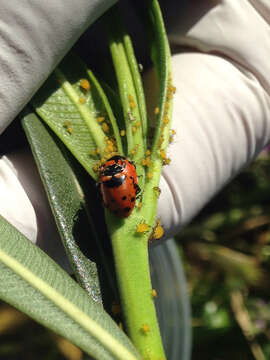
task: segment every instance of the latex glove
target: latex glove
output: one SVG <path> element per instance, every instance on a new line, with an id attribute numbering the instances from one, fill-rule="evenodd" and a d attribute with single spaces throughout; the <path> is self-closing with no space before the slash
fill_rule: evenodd
<path id="1" fill-rule="evenodd" d="M 177 88 L 174 100 L 173 127 L 177 134 L 175 141 L 169 148 L 169 155 L 172 161 L 170 166 L 164 168 L 161 184 L 162 190 L 159 205 L 159 213 L 168 235 L 173 234 L 192 219 L 197 212 L 227 183 L 263 149 L 270 139 L 270 64 L 269 60 L 270 48 L 270 4 L 268 0 L 244 0 L 204 1 L 199 3 L 195 0 L 189 2 L 188 10 L 183 13 L 179 6 L 179 14 L 174 8 L 174 18 L 180 20 L 174 23 L 170 31 L 171 46 L 184 45 L 190 47 L 192 51 L 173 56 L 173 80 Z"/>
<path id="2" fill-rule="evenodd" d="M 117 0 L 45 0 L 26 0 L 1 1 L 0 24 L 0 127 L 0 135 L 26 104 L 63 57 L 74 44 L 85 30 L 92 23 Z"/>
<path id="3" fill-rule="evenodd" d="M 176 54 L 173 58 L 173 77 L 177 90 L 174 100 L 173 127 L 177 133 L 175 141 L 169 148 L 168 153 L 172 160 L 171 165 L 164 167 L 161 183 L 161 194 L 159 204 L 159 215 L 168 235 L 174 234 L 185 224 L 211 199 L 213 195 L 254 158 L 270 139 L 270 103 L 269 99 L 270 67 L 268 59 L 270 51 L 270 6 L 264 1 L 251 1 L 243 0 L 237 3 L 233 0 L 214 1 L 205 1 L 198 6 L 198 1 L 190 1 L 188 13 L 173 11 L 182 27 L 173 26 L 170 31 L 171 44 L 190 46 L 194 51 Z M 18 167 L 25 173 L 26 160 L 21 158 L 16 163 L 14 155 L 10 164 L 6 158 L 1 161 L 2 177 L 7 188 L 0 187 L 14 194 L 26 192 L 29 207 L 33 206 L 31 218 L 26 216 L 20 223 L 22 231 L 31 228 L 36 240 L 43 227 L 36 224 L 44 224 L 43 211 L 47 213 L 44 198 L 33 203 L 31 192 L 40 196 L 38 181 L 32 181 L 32 175 L 24 173 L 25 179 L 20 178 L 12 187 L 11 179 L 5 180 L 6 170 L 3 168 L 9 164 L 9 174 L 14 180 Z M 17 196 L 13 204 L 11 201 L 0 204 L 0 214 L 10 214 L 9 220 L 13 223 L 17 213 L 17 206 L 23 207 Z M 154 90 L 152 80 L 148 83 L 150 91 Z M 31 183 L 27 191 L 24 181 Z M 17 166 L 23 162 L 24 166 Z M 7 195 L 7 199 L 13 198 Z"/>

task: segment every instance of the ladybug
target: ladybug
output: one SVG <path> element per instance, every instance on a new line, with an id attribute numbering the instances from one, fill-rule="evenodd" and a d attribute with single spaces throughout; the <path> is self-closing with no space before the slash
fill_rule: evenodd
<path id="1" fill-rule="evenodd" d="M 100 168 L 99 177 L 99 185 L 103 200 L 104 206 L 109 209 L 112 213 L 121 218 L 125 218 L 130 215 L 135 205 L 136 198 L 140 191 L 140 188 L 138 184 L 138 178 L 136 172 L 136 168 L 133 162 L 122 156 L 116 155 L 107 160 Z"/>

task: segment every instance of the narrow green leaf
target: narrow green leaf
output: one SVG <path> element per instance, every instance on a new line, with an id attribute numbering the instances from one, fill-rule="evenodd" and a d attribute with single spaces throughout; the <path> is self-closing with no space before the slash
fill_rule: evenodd
<path id="1" fill-rule="evenodd" d="M 4 300 L 42 324 L 68 339 L 87 353 L 97 359 L 102 360 L 112 359 L 133 360 L 140 358 L 126 336 L 105 312 L 101 306 L 90 300 L 86 292 L 43 252 L 29 241 L 4 219 L 0 216 L 0 297 Z"/>
<path id="2" fill-rule="evenodd" d="M 76 88 L 81 96 L 82 90 L 83 89 L 79 88 L 78 79 L 82 79 L 87 73 L 90 83 L 90 93 L 91 97 L 88 99 L 86 98 L 88 104 L 92 112 L 99 110 L 101 115 L 105 116 L 105 120 L 109 123 L 112 128 L 111 133 L 115 139 L 117 145 L 118 153 L 122 154 L 123 153 L 121 141 L 119 132 L 118 123 L 113 112 L 109 101 L 108 100 L 106 92 L 104 92 L 103 88 L 94 75 L 91 70 L 89 70 L 79 57 L 74 54 L 69 54 L 62 62 L 59 67 L 61 68 L 68 80 L 72 84 L 77 84 Z M 92 99 L 93 104 L 89 103 Z M 85 95 L 85 92 L 82 93 Z"/>
<path id="3" fill-rule="evenodd" d="M 23 119 L 22 123 L 32 150 L 41 178 L 45 187 L 52 211 L 66 252 L 77 279 L 82 286 L 89 294 L 93 300 L 100 303 L 102 302 L 97 269 L 95 262 L 88 260 L 94 256 L 89 250 L 98 242 L 94 227 L 90 225 L 87 216 L 85 199 L 83 190 L 80 185 L 74 172 L 71 156 L 57 138 L 52 136 L 49 130 L 35 114 L 30 114 Z M 83 247 L 84 253 L 80 250 L 79 243 Z M 85 242 L 89 246 L 84 246 Z"/>
<path id="4" fill-rule="evenodd" d="M 147 113 L 143 86 L 138 64 L 135 55 L 131 39 L 129 35 L 125 34 L 123 38 L 123 41 L 127 58 L 132 76 L 136 93 L 139 112 L 140 114 L 140 118 L 142 129 L 142 134 L 145 147 L 147 147 L 148 126 L 147 121 Z"/>
<path id="5" fill-rule="evenodd" d="M 149 8 L 149 20 L 151 24 L 149 27 L 151 39 L 151 54 L 159 82 L 158 104 L 157 105 L 159 111 L 156 119 L 154 137 L 152 149 L 154 156 L 159 156 L 158 151 L 161 148 L 165 150 L 168 144 L 170 126 L 172 109 L 172 92 L 170 88 L 171 84 L 171 75 L 170 50 L 161 11 L 157 0 L 148 0 Z"/>
<path id="6" fill-rule="evenodd" d="M 107 149 L 106 137 L 114 137 L 116 142 L 116 146 L 119 153 L 122 153 L 122 146 L 118 129 L 117 124 L 106 96 L 102 90 L 93 74 L 87 69 L 77 57 L 69 55 L 59 66 L 59 67 L 49 78 L 31 101 L 36 111 L 69 149 L 90 175 L 97 181 L 97 174 L 93 169 L 100 158 L 112 151 Z M 85 90 L 81 85 L 81 80 L 88 80 L 91 89 Z M 104 122 L 97 122 L 103 118 Z"/>
<path id="7" fill-rule="evenodd" d="M 111 54 L 117 79 L 119 92 L 122 105 L 125 122 L 125 126 L 128 148 L 128 152 L 126 155 L 134 160 L 139 167 L 137 170 L 140 175 L 144 176 L 144 171 L 140 164 L 142 159 L 145 155 L 146 145 L 146 138 L 142 137 L 145 132 L 144 128 L 146 119 L 144 99 L 144 95 L 137 63 L 129 36 L 119 20 L 119 16 L 116 6 L 108 14 L 108 21 L 110 24 L 108 32 Z"/>

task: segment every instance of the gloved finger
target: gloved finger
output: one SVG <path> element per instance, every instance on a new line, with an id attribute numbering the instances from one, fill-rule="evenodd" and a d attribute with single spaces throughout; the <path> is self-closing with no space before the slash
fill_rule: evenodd
<path id="1" fill-rule="evenodd" d="M 86 28 L 117 0 L 98 0 L 94 1 L 84 0 L 57 0 L 38 1 L 32 0 L 25 2 L 17 0 L 1 2 L 0 43 L 1 52 L 0 57 L 0 111 L 1 115 L 0 122 L 0 135 L 41 85 L 58 63 L 73 45 Z"/>
<path id="2" fill-rule="evenodd" d="M 173 77 L 177 90 L 174 101 L 173 126 L 177 133 L 174 143 L 168 149 L 172 160 L 171 165 L 164 168 L 161 183 L 162 191 L 159 204 L 159 213 L 168 236 L 175 234 L 183 225 L 187 224 L 212 197 L 261 151 L 270 139 L 270 68 L 268 57 L 270 50 L 270 3 L 263 0 L 254 1 L 246 0 L 236 2 L 232 0 L 218 1 L 205 1 L 199 5 L 196 0 L 190 0 L 184 9 L 181 3 L 169 3 L 167 14 L 169 37 L 174 53 L 180 53 L 173 58 Z M 148 84 L 152 82 L 151 75 Z"/>
<path id="3" fill-rule="evenodd" d="M 56 226 L 55 222 L 52 215 L 49 204 L 30 150 L 25 150 L 15 152 L 17 153 L 7 155 L 0 158 L 0 214 L 30 240 L 35 243 L 40 247 L 51 257 L 61 265 L 66 270 L 70 269 Z"/>
<path id="4" fill-rule="evenodd" d="M 173 59 L 173 78 L 177 89 L 174 99 L 174 107 L 172 128 L 176 130 L 175 139 L 168 149 L 168 156 L 171 160 L 171 164 L 163 168 L 161 184 L 161 195 L 159 201 L 159 215 L 168 236 L 175 234 L 183 225 L 187 224 L 214 195 L 260 152 L 270 139 L 270 98 L 256 77 L 246 70 L 242 71 L 228 61 L 219 56 L 196 53 L 177 54 Z"/>

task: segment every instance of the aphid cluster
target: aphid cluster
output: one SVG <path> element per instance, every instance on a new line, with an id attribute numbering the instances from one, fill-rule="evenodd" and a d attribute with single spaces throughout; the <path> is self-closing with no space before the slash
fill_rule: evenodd
<path id="1" fill-rule="evenodd" d="M 168 79 L 167 95 L 166 96 L 165 109 L 162 121 L 161 133 L 158 141 L 159 153 L 160 156 L 162 160 L 163 165 L 168 165 L 172 161 L 168 158 L 164 149 L 162 149 L 162 145 L 164 141 L 164 131 L 166 127 L 169 123 L 169 117 L 168 115 L 170 107 L 170 101 L 176 91 L 176 88 L 172 85 L 172 81 L 171 74 L 169 74 Z M 171 131 L 171 136 L 170 134 L 169 142 L 172 142 L 174 133 L 176 132 Z M 156 115 L 159 114 L 159 109 L 155 108 L 154 112 Z"/>

